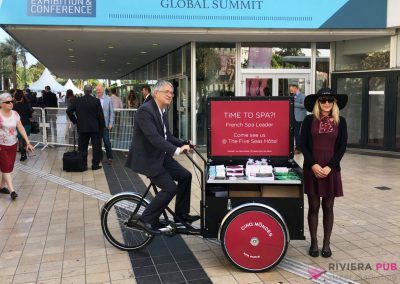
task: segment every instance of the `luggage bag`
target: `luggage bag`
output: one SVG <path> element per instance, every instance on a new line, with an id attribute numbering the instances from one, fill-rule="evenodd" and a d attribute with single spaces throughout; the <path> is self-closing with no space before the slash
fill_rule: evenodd
<path id="1" fill-rule="evenodd" d="M 67 172 L 82 172 L 87 170 L 87 161 L 85 161 L 85 159 L 84 155 L 80 152 L 75 150 L 76 145 L 75 136 L 75 130 L 74 132 L 74 146 L 73 151 L 70 151 L 63 154 L 63 170 Z"/>

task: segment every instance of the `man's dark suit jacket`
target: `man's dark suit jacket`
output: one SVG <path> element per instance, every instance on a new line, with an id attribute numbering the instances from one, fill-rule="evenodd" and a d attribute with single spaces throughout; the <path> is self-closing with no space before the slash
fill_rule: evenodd
<path id="1" fill-rule="evenodd" d="M 100 100 L 90 95 L 84 95 L 83 97 L 79 97 L 74 103 L 69 106 L 66 112 L 71 121 L 75 124 L 77 124 L 77 131 L 83 133 L 89 133 L 98 132 L 105 127 L 105 123 L 103 111 L 101 105 Z"/>
<path id="2" fill-rule="evenodd" d="M 153 99 L 153 96 L 150 94 L 149 94 L 144 101 L 143 104 Z"/>
<path id="3" fill-rule="evenodd" d="M 166 125 L 167 141 L 164 137 L 164 129 L 158 107 L 154 99 L 142 104 L 135 115 L 134 124 L 134 130 L 130 150 L 127 159 L 126 166 L 136 172 L 151 177 L 156 176 L 164 171 L 163 163 L 166 155 L 173 156 L 177 148 L 183 146 L 184 142 L 176 138 L 170 133 L 169 128 L 168 121 L 166 121 Z"/>
<path id="4" fill-rule="evenodd" d="M 46 92 L 48 93 L 43 94 L 43 106 L 41 107 L 58 107 L 58 102 L 57 95 L 55 93 L 51 92 Z"/>

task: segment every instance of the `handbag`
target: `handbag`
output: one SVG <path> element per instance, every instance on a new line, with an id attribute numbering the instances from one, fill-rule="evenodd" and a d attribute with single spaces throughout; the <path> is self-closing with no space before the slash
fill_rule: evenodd
<path id="1" fill-rule="evenodd" d="M 40 133 L 40 129 L 39 124 L 37 121 L 32 121 L 31 124 L 31 132 L 32 134 L 36 134 Z"/>

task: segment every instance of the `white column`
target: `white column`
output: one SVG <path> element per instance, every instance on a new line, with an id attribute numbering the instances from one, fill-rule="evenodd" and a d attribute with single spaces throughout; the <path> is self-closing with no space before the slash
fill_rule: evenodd
<path id="1" fill-rule="evenodd" d="M 191 42 L 191 119 L 191 139 L 192 141 L 196 146 L 197 142 L 197 113 L 196 104 L 197 100 L 196 96 L 197 92 L 196 85 L 196 44 L 195 42 Z"/>
<path id="2" fill-rule="evenodd" d="M 316 44 L 317 43 L 313 42 L 311 44 L 311 73 L 309 79 L 310 77 L 310 85 L 309 83 L 310 89 L 310 94 L 314 94 L 315 93 L 316 75 L 316 69 L 317 51 Z"/>

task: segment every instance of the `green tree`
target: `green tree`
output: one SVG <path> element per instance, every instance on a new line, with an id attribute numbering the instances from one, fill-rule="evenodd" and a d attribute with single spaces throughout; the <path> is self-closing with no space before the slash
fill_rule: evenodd
<path id="1" fill-rule="evenodd" d="M 0 43 L 0 52 L 1 52 L 0 56 L 3 58 L 9 58 L 11 62 L 12 71 L 11 78 L 13 88 L 17 88 L 18 86 L 17 75 L 17 66 L 18 60 L 22 55 L 22 53 L 26 53 L 26 50 L 16 41 L 12 38 L 7 38 L 6 42 Z M 22 64 L 26 63 L 26 56 L 24 55 L 25 60 Z"/>
<path id="2" fill-rule="evenodd" d="M 287 56 L 305 56 L 305 54 L 303 53 L 301 48 L 281 48 L 283 49 L 274 50 L 274 54 L 273 54 L 271 62 L 272 68 L 282 68 L 283 66 L 283 58 Z M 294 65 L 290 64 L 291 63 L 286 63 L 286 67 L 289 67 L 294 68 Z"/>
<path id="3" fill-rule="evenodd" d="M 45 67 L 44 65 L 39 62 L 37 62 L 37 63 L 30 66 L 28 70 L 28 79 L 30 83 L 32 83 L 38 80 L 44 71 Z"/>

